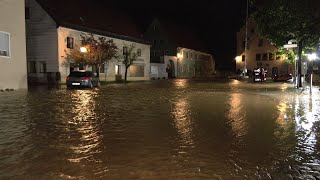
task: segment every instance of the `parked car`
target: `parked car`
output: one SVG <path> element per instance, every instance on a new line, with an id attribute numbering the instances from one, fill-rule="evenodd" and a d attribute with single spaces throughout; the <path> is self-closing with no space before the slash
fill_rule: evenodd
<path id="1" fill-rule="evenodd" d="M 68 89 L 69 89 L 73 87 L 86 87 L 91 88 L 100 86 L 99 78 L 94 73 L 90 71 L 85 71 L 82 70 L 78 71 L 72 71 L 66 79 L 66 84 Z"/>
<path id="2" fill-rule="evenodd" d="M 273 81 L 287 81 L 292 79 L 292 75 L 290 74 L 283 74 L 285 75 L 275 76 L 272 77 Z"/>
<path id="3" fill-rule="evenodd" d="M 253 82 L 258 82 L 258 81 L 262 82 L 267 80 L 266 79 L 267 70 L 266 70 L 262 68 L 256 68 L 258 69 L 254 69 L 252 73 Z"/>

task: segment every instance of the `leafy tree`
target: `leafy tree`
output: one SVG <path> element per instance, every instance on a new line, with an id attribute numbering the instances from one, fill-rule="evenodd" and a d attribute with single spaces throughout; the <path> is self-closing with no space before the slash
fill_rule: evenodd
<path id="1" fill-rule="evenodd" d="M 138 53 L 136 49 L 136 45 L 137 44 L 133 43 L 128 46 L 127 44 L 124 44 L 124 47 L 123 52 L 120 51 L 117 57 L 118 61 L 125 65 L 125 82 L 127 82 L 127 75 L 128 69 L 133 63 L 133 62 L 137 60 L 138 54 Z"/>
<path id="2" fill-rule="evenodd" d="M 301 67 L 302 55 L 303 49 L 307 48 L 314 47 L 319 43 L 320 31 L 319 27 L 320 23 L 319 15 L 317 12 L 318 10 L 316 4 L 320 4 L 315 0 L 272 0 L 272 1 L 256 11 L 253 16 L 255 21 L 257 24 L 257 28 L 260 35 L 267 39 L 277 46 L 280 47 L 287 43 L 289 40 L 293 39 L 297 40 L 298 44 L 298 86 L 301 87 Z"/>
<path id="3" fill-rule="evenodd" d="M 99 70 L 102 64 L 108 64 L 111 60 L 117 56 L 117 51 L 118 49 L 116 45 L 113 41 L 112 39 L 107 40 L 105 37 L 99 37 L 96 39 L 92 34 L 88 35 L 90 36 L 81 34 L 81 46 L 86 48 L 87 52 L 84 53 L 80 52 L 79 48 L 77 49 L 72 50 L 69 52 L 67 52 L 66 62 L 74 63 L 77 67 L 81 64 L 90 66 L 95 67 L 98 78 L 99 76 Z"/>

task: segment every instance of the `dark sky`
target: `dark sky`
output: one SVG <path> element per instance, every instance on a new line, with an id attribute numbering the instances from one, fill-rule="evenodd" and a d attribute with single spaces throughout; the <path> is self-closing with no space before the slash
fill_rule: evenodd
<path id="1" fill-rule="evenodd" d="M 130 0 L 96 0 L 101 2 L 105 6 L 111 6 L 127 11 L 137 22 L 142 28 L 146 28 L 154 17 L 164 18 L 168 18 L 193 30 L 205 42 L 207 47 L 212 53 L 217 62 L 218 67 L 224 69 L 232 69 L 232 64 L 234 64 L 234 58 L 236 54 L 236 33 L 244 21 L 246 10 L 245 11 L 246 4 L 246 0 L 192 0 L 151 0 L 147 1 L 138 0 L 134 1 Z"/>

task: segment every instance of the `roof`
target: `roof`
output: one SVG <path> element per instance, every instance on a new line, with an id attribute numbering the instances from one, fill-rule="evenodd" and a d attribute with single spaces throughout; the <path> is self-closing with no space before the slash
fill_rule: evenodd
<path id="1" fill-rule="evenodd" d="M 98 2 L 99 1 L 91 0 L 36 0 L 42 7 L 51 17 L 57 24 L 57 26 L 61 26 L 78 30 L 84 31 L 116 38 L 138 42 L 148 44 L 150 44 L 145 41 L 142 38 L 143 31 L 139 28 L 130 16 L 124 12 L 117 10 L 113 9 L 110 7 L 101 6 Z"/>
<path id="2" fill-rule="evenodd" d="M 160 25 L 160 31 L 161 31 L 166 34 L 169 39 L 170 40 L 177 44 L 179 47 L 196 50 L 206 53 L 211 54 L 205 44 L 197 34 L 190 28 L 172 21 L 163 19 L 157 20 L 159 19 L 155 19 L 155 21 L 159 21 Z"/>

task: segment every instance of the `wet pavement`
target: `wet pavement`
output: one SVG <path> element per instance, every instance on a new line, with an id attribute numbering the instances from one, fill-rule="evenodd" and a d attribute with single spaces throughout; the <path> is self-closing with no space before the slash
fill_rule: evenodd
<path id="1" fill-rule="evenodd" d="M 54 88 L 41 87 L 32 88 L 28 91 L 0 92 L 0 179 L 95 179 L 100 178 L 107 179 L 320 179 L 320 96 L 319 87 L 314 87 L 312 94 L 307 89 L 294 89 L 291 83 L 251 83 L 234 80 L 226 82 L 215 82 L 180 80 L 171 81 L 153 81 L 140 83 L 118 84 L 109 85 L 93 90 L 68 90 L 64 87 Z"/>

